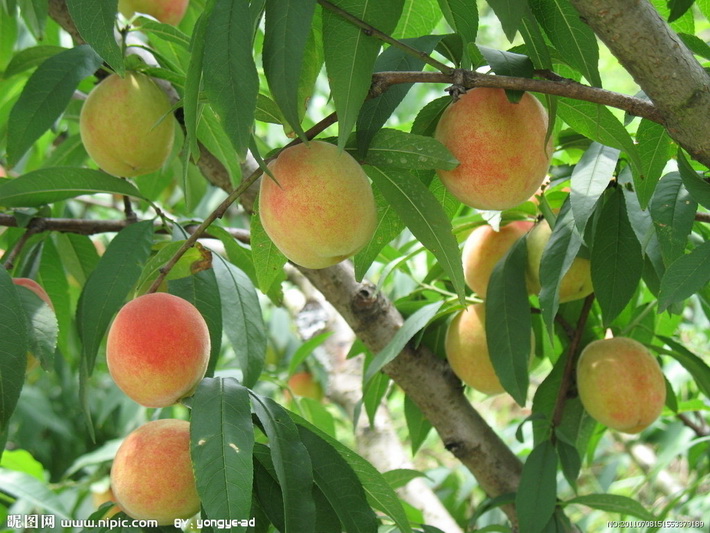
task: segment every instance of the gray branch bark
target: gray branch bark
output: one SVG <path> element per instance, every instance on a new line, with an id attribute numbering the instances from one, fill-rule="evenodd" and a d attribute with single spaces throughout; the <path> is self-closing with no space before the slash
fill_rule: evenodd
<path id="1" fill-rule="evenodd" d="M 647 0 L 570 0 L 583 19 L 607 46 L 655 105 L 662 117 L 669 135 L 688 151 L 691 156 L 705 165 L 710 167 L 710 77 L 678 36 Z"/>

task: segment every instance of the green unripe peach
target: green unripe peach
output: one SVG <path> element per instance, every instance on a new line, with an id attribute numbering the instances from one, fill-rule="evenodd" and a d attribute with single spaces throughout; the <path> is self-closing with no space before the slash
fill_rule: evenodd
<path id="1" fill-rule="evenodd" d="M 660 414 L 665 403 L 666 391 L 664 376 L 657 361 L 641 343 L 625 336 L 593 341 L 584 348 L 578 361 L 576 376 L 580 399 L 584 407 L 593 418 L 610 428 L 627 433 L 638 433 L 654 422 Z"/>
<path id="2" fill-rule="evenodd" d="M 131 18 L 136 12 L 148 14 L 159 21 L 167 24 L 176 25 L 181 21 L 188 7 L 188 0 L 119 0 L 118 7 L 119 11 L 127 18 Z"/>
<path id="3" fill-rule="evenodd" d="M 200 511 L 200 503 L 190 455 L 190 426 L 187 421 L 172 419 L 161 419 L 146 423 L 128 435 L 117 451 L 111 470 L 111 488 L 116 502 L 124 512 L 135 519 L 144 520 L 157 520 L 159 525 L 172 525 L 175 519 L 188 519 Z"/>
<path id="4" fill-rule="evenodd" d="M 15 285 L 22 286 L 32 291 L 41 299 L 54 311 L 54 308 L 51 300 L 43 287 L 33 280 L 29 278 L 13 278 L 12 280 Z M 29 372 L 39 366 L 39 361 L 35 356 L 35 355 L 28 351 L 27 354 L 27 359 L 26 372 Z"/>
<path id="5" fill-rule="evenodd" d="M 370 183 L 366 174 L 354 158 L 334 145 L 321 141 L 311 141 L 306 144 L 299 144 L 285 149 L 268 165 L 277 182 L 266 175 L 262 178 L 259 199 L 259 214 L 264 229 L 272 241 L 286 257 L 295 263 L 306 268 L 317 269 L 331 266 L 355 254 L 369 242 L 375 231 L 377 220 L 377 212 Z"/>
<path id="6" fill-rule="evenodd" d="M 469 306 L 457 314 L 449 325 L 445 340 L 445 351 L 450 365 L 455 374 L 467 385 L 481 392 L 491 395 L 502 393 L 504 389 L 494 369 L 488 348 L 485 327 L 486 308 L 484 303 L 477 303 Z M 534 337 L 531 330 L 531 355 L 534 350 Z"/>
<path id="7" fill-rule="evenodd" d="M 80 115 L 80 134 L 87 152 L 100 168 L 113 175 L 123 177 L 132 177 L 154 172 L 162 167 L 172 150 L 174 131 L 174 120 L 171 114 L 171 105 L 167 96 L 149 76 L 136 72 L 127 72 L 123 78 L 115 74 L 110 75 L 92 90 L 83 105 Z"/>
<path id="8" fill-rule="evenodd" d="M 168 293 L 153 293 L 141 296 L 125 304 L 115 317 L 108 333 L 106 355 L 109 372 L 120 389 L 133 400 L 147 407 L 163 407 L 172 405 L 192 393 L 205 374 L 210 354 L 210 339 L 207 324 L 198 310 L 188 301 Z"/>
<path id="9" fill-rule="evenodd" d="M 487 88 L 475 88 L 464 94 L 444 111 L 436 129 L 435 138 L 447 147 L 460 163 L 454 170 L 437 170 L 438 175 L 446 187 L 459 201 L 474 208 L 486 210 L 504 210 L 515 206 L 529 199 L 539 187 L 545 178 L 552 154 L 551 143 L 545 144 L 548 125 L 547 112 L 537 99 L 527 92 L 517 104 L 509 102 L 503 89 Z"/>
<path id="10" fill-rule="evenodd" d="M 478 227 L 471 232 L 464 245 L 462 257 L 465 279 L 469 287 L 481 298 L 486 298 L 487 288 L 491 274 L 498 261 L 504 257 L 516 241 L 528 232 L 533 225 L 531 221 L 514 221 L 502 227 L 496 232 L 491 226 L 486 224 Z"/>
<path id="11" fill-rule="evenodd" d="M 543 219 L 530 231 L 527 237 L 527 281 L 529 292 L 538 295 L 541 289 L 540 274 L 540 267 L 543 253 L 552 233 L 551 229 L 547 221 Z M 587 296 L 593 292 L 590 266 L 590 262 L 587 258 L 577 257 L 561 280 L 559 288 L 559 302 L 563 303 L 583 298 Z"/>

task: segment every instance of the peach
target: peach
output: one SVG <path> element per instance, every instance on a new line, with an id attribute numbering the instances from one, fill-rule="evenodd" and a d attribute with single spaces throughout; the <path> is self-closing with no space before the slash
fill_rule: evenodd
<path id="1" fill-rule="evenodd" d="M 485 330 L 485 320 L 486 312 L 484 303 L 476 303 L 459 312 L 454 318 L 448 327 L 445 339 L 445 351 L 450 365 L 455 374 L 467 385 L 485 394 L 492 395 L 502 393 L 504 389 L 495 371 L 490 358 Z M 531 355 L 534 350 L 534 337 L 531 330 Z"/>
<path id="2" fill-rule="evenodd" d="M 355 254 L 369 242 L 375 231 L 377 220 L 377 211 L 370 183 L 366 174 L 354 158 L 334 145 L 321 141 L 311 141 L 306 144 L 299 144 L 285 149 L 268 165 L 277 182 L 265 175 L 262 179 L 259 200 L 259 214 L 264 229 L 273 242 L 289 260 L 301 266 L 315 270 L 331 266 Z"/>
<path id="3" fill-rule="evenodd" d="M 665 403 L 666 389 L 664 377 L 658 362 L 642 344 L 630 338 L 616 337 L 593 341 L 584 348 L 578 361 L 576 375 L 580 399 L 585 409 L 594 419 L 610 428 L 627 433 L 638 433 L 654 422 L 659 416 Z"/>
<path id="4" fill-rule="evenodd" d="M 147 407 L 163 407 L 172 405 L 192 393 L 205 374 L 210 355 L 210 339 L 207 324 L 198 310 L 188 301 L 168 293 L 152 293 L 138 297 L 124 305 L 117 314 L 109 330 L 106 348 L 106 355 L 109 372 L 120 389 L 136 402 Z"/>
<path id="5" fill-rule="evenodd" d="M 116 499 L 113 493 L 113 491 L 110 487 L 106 490 L 101 492 L 92 492 L 92 503 L 96 509 L 100 508 L 104 504 L 110 502 L 114 503 L 114 505 L 110 507 L 102 517 L 104 519 L 110 518 L 114 515 L 121 511 L 118 505 L 115 505 Z"/>
<path id="6" fill-rule="evenodd" d="M 547 221 L 543 219 L 528 233 L 527 240 L 528 255 L 527 274 L 527 280 L 529 292 L 538 295 L 541 289 L 540 274 L 541 259 L 545 248 L 550 238 L 552 231 Z M 583 298 L 587 296 L 593 292 L 590 266 L 590 262 L 587 258 L 577 257 L 561 280 L 559 291 L 559 302 L 563 303 Z"/>
<path id="7" fill-rule="evenodd" d="M 458 200 L 474 208 L 486 210 L 504 210 L 515 206 L 529 199 L 544 181 L 549 166 L 552 153 L 552 142 L 545 143 L 548 125 L 547 112 L 538 100 L 529 93 L 525 93 L 518 103 L 509 102 L 503 89 L 487 88 L 475 88 L 467 92 L 445 110 L 436 128 L 435 137 L 447 147 L 460 163 L 454 170 L 437 170 L 438 175 L 446 187 Z"/>
<path id="8" fill-rule="evenodd" d="M 530 221 L 514 221 L 502 227 L 497 232 L 489 225 L 485 224 L 474 229 L 468 237 L 463 247 L 462 259 L 466 283 L 479 297 L 485 299 L 490 276 L 498 261 L 504 257 L 516 241 L 530 230 L 534 224 Z"/>
<path id="9" fill-rule="evenodd" d="M 161 168 L 171 153 L 174 135 L 174 120 L 171 114 L 171 105 L 167 96 L 149 76 L 136 72 L 127 72 L 123 78 L 115 74 L 110 75 L 92 90 L 83 105 L 80 114 L 80 135 L 88 154 L 103 170 L 115 176 L 132 177 L 150 173 Z"/>
<path id="10" fill-rule="evenodd" d="M 118 7 L 119 11 L 127 18 L 133 17 L 136 12 L 149 15 L 161 22 L 177 26 L 182 19 L 187 9 L 189 0 L 119 0 Z"/>
<path id="11" fill-rule="evenodd" d="M 287 382 L 288 388 L 295 396 L 305 397 L 320 401 L 323 399 L 324 393 L 323 389 L 319 382 L 316 381 L 311 373 L 303 370 L 292 375 Z"/>
<path id="12" fill-rule="evenodd" d="M 157 520 L 159 525 L 172 525 L 175 519 L 188 519 L 200 511 L 200 503 L 190 453 L 190 425 L 188 421 L 173 419 L 161 419 L 146 423 L 129 434 L 118 449 L 111 470 L 111 486 L 117 503 L 124 512 L 135 519 L 144 520 Z"/>
<path id="13" fill-rule="evenodd" d="M 43 287 L 33 280 L 29 278 L 13 278 L 12 280 L 15 285 L 22 286 L 32 291 L 41 299 L 54 311 L 54 308 L 51 300 Z M 27 359 L 26 372 L 30 372 L 39 366 L 39 361 L 32 352 L 27 352 Z"/>

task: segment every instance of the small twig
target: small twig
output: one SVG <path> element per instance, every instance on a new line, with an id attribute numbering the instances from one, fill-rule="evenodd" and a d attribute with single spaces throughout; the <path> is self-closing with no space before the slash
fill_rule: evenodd
<path id="1" fill-rule="evenodd" d="M 583 333 L 594 299 L 594 294 L 590 294 L 585 300 L 574 333 L 567 351 L 567 357 L 560 387 L 556 400 L 553 412 L 552 421 L 552 425 L 553 429 L 559 426 L 561 422 L 565 406 L 573 381 L 573 377 L 575 370 L 578 352 Z M 555 435 L 553 430 L 551 437 L 554 441 Z"/>
<path id="2" fill-rule="evenodd" d="M 402 50 L 411 55 L 418 58 L 442 72 L 451 74 L 454 69 L 432 58 L 429 54 L 413 48 L 402 42 L 384 33 L 355 16 L 338 7 L 326 0 L 318 0 L 318 3 L 324 8 L 336 14 L 345 20 L 362 29 L 366 35 L 371 36 Z"/>
<path id="3" fill-rule="evenodd" d="M 706 437 L 710 435 L 710 429 L 703 423 L 698 424 L 682 413 L 678 413 L 676 416 L 681 422 L 695 432 L 696 435 L 701 438 Z"/>
<path id="4" fill-rule="evenodd" d="M 7 271 L 11 271 L 14 266 L 15 261 L 19 256 L 24 247 L 32 236 L 43 231 L 39 228 L 28 226 L 26 230 L 10 251 L 6 255 L 7 257 L 4 266 Z M 6 259 L 4 255 L 2 259 Z"/>
<path id="5" fill-rule="evenodd" d="M 124 194 L 123 199 L 125 217 L 128 222 L 134 222 L 137 220 L 137 216 L 134 210 L 129 197 Z"/>
<path id="6" fill-rule="evenodd" d="M 698 212 L 695 215 L 695 221 L 710 223 L 710 213 Z"/>

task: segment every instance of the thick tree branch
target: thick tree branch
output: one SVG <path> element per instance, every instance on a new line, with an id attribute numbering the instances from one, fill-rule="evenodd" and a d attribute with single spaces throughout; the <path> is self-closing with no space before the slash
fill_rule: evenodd
<path id="1" fill-rule="evenodd" d="M 656 106 L 671 137 L 687 150 L 692 157 L 710 167 L 710 77 L 677 35 L 647 0 L 570 0 L 583 19 L 601 39 Z"/>

